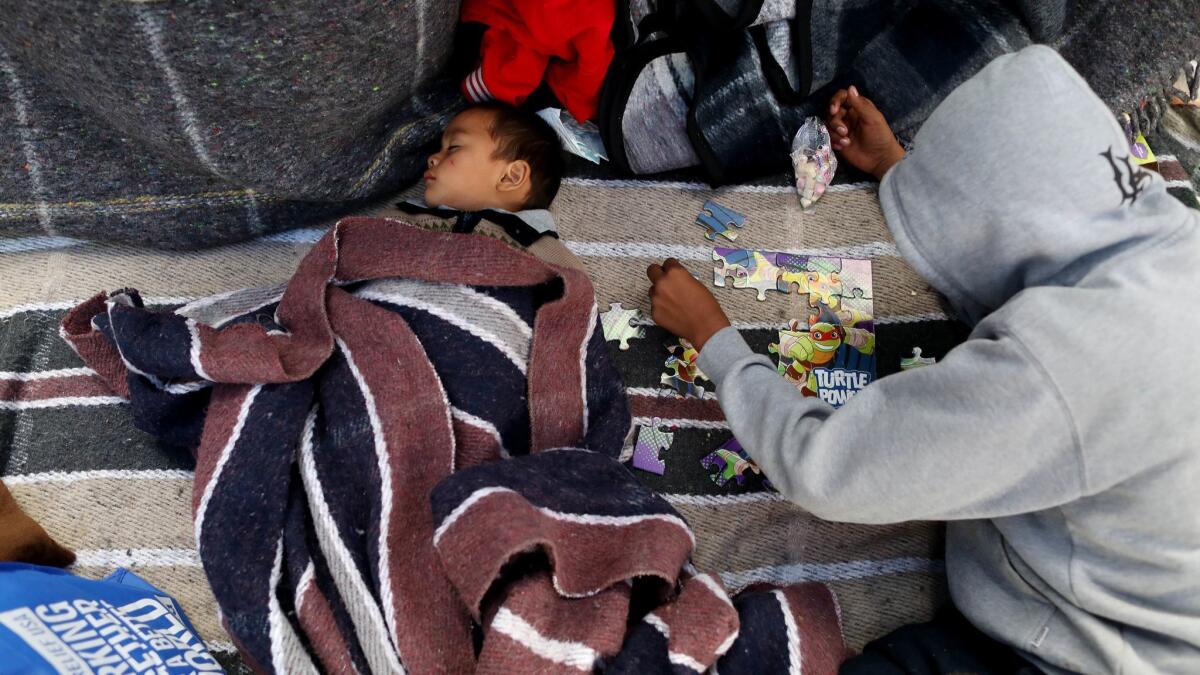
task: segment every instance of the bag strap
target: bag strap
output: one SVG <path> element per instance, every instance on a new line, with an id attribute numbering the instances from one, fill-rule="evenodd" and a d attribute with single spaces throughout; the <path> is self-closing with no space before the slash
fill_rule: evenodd
<path id="1" fill-rule="evenodd" d="M 794 88 L 790 83 L 783 68 L 777 60 L 769 45 L 765 25 L 753 26 L 749 30 L 759 54 L 764 76 L 778 102 L 784 105 L 794 106 L 805 103 L 811 94 L 813 62 L 811 32 L 812 0 L 796 0 L 796 13 L 789 25 L 791 36 L 792 54 L 796 58 L 799 80 Z"/>

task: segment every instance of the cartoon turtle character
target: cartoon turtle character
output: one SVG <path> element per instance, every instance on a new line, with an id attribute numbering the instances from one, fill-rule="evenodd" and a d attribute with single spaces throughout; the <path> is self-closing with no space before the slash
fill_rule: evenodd
<path id="1" fill-rule="evenodd" d="M 819 313 L 811 317 L 808 330 L 802 330 L 799 320 L 789 321 L 789 329 L 779 331 L 779 342 L 768 346 L 769 351 L 779 355 L 778 370 L 783 376 L 797 385 L 805 396 L 817 396 L 817 387 L 813 369 L 830 363 L 843 343 L 851 346 L 866 355 L 874 354 L 875 336 L 871 331 L 853 327 L 857 324 L 871 320 L 871 316 L 856 310 L 844 309 L 836 313 L 823 303 L 819 304 Z"/>

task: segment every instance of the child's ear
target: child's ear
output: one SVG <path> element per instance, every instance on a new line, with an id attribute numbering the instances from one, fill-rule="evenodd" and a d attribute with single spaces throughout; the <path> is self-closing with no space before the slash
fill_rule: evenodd
<path id="1" fill-rule="evenodd" d="M 527 161 L 518 159 L 512 161 L 507 164 L 503 172 L 497 185 L 497 189 L 502 192 L 519 191 L 529 186 L 531 181 L 531 167 Z"/>

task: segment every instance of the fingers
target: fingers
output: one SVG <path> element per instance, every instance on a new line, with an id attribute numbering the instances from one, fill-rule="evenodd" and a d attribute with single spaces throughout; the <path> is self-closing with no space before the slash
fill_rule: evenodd
<path id="1" fill-rule="evenodd" d="M 658 282 L 658 281 L 665 273 L 663 266 L 656 263 L 652 263 L 648 267 L 646 271 L 647 276 L 653 285 Z"/>
<path id="2" fill-rule="evenodd" d="M 877 109 L 874 104 L 869 98 L 857 94 L 852 96 L 848 96 L 845 102 L 845 106 L 848 110 L 848 114 L 855 114 L 862 115 L 869 114 Z"/>
<path id="3" fill-rule="evenodd" d="M 661 266 L 664 271 L 668 271 L 673 268 L 685 269 L 681 263 L 675 258 L 671 257 L 666 259 Z"/>
<path id="4" fill-rule="evenodd" d="M 831 134 L 838 136 L 847 136 L 849 133 L 849 129 L 844 115 L 840 114 L 832 117 L 828 120 L 826 125 Z"/>
<path id="5" fill-rule="evenodd" d="M 836 115 L 841 108 L 844 101 L 846 101 L 850 96 L 850 91 L 843 89 L 836 92 L 830 100 L 830 106 L 829 110 L 831 115 Z"/>

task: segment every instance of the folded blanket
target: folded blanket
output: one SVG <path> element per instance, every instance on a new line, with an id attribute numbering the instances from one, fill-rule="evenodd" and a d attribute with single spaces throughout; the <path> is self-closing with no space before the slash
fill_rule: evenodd
<path id="1" fill-rule="evenodd" d="M 721 672 L 761 672 L 762 663 L 831 673 L 844 655 L 836 603 L 827 587 L 810 584 L 784 589 L 751 589 L 731 601 L 717 578 L 690 570 L 693 534 L 679 514 L 616 461 L 631 424 L 624 393 L 598 326 L 592 288 L 584 273 L 544 263 L 488 238 L 425 231 L 385 219 L 354 218 L 343 220 L 313 247 L 285 289 L 249 291 L 202 300 L 169 313 L 148 312 L 134 290 L 96 297 L 66 315 L 62 334 L 115 392 L 130 399 L 138 426 L 171 442 L 197 448 L 193 508 L 197 546 L 227 629 L 248 661 L 260 672 L 527 672 L 532 671 L 701 672 L 721 659 Z"/>

